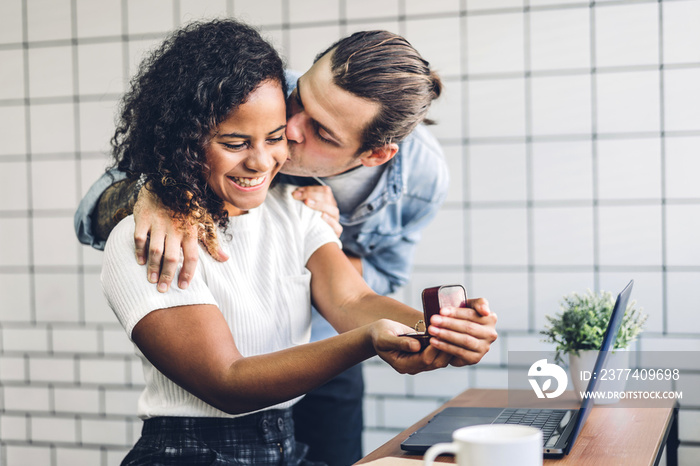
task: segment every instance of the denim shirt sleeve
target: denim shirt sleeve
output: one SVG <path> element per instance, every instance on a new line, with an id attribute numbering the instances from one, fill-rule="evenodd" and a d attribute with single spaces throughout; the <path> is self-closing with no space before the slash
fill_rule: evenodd
<path id="1" fill-rule="evenodd" d="M 79 241 L 83 244 L 89 245 L 99 250 L 103 250 L 105 245 L 105 241 L 96 238 L 93 232 L 92 215 L 103 192 L 110 186 L 116 182 L 126 178 L 126 173 L 120 171 L 115 169 L 111 169 L 102 175 L 90 188 L 79 204 L 74 216 L 74 223 L 75 231 Z"/>
<path id="2" fill-rule="evenodd" d="M 402 155 L 404 192 L 397 206 L 387 206 L 386 209 L 395 208 L 397 213 L 393 218 L 400 217 L 400 225 L 394 225 L 395 235 L 382 241 L 382 245 L 361 256 L 364 279 L 375 292 L 384 295 L 391 293 L 408 282 L 413 266 L 416 247 L 420 240 L 424 229 L 434 218 L 445 200 L 449 184 L 447 167 L 441 150 L 436 140 L 422 127 L 419 135 L 401 144 Z M 390 223 L 392 215 L 387 212 L 384 224 Z"/>

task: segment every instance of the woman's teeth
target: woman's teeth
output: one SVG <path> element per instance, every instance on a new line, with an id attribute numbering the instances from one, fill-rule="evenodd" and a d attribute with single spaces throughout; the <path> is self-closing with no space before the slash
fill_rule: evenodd
<path id="1" fill-rule="evenodd" d="M 258 185 L 262 183 L 265 179 L 265 177 L 251 178 L 245 178 L 235 177 L 231 176 L 233 177 L 228 177 L 233 181 L 240 186 L 245 187 L 253 187 Z"/>

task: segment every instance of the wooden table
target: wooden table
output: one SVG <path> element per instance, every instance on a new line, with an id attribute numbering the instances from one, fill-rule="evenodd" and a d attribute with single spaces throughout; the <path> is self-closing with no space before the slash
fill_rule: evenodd
<path id="1" fill-rule="evenodd" d="M 636 407 L 629 400 L 622 400 L 613 407 L 594 407 L 570 454 L 560 459 L 545 459 L 543 464 L 560 466 L 571 465 L 658 465 L 665 445 L 667 465 L 677 465 L 678 433 L 678 409 L 675 400 L 663 400 L 662 407 L 646 408 Z M 502 390 L 470 389 L 457 396 L 362 459 L 358 464 L 387 457 L 418 459 L 423 457 L 410 454 L 400 449 L 400 443 L 413 432 L 427 423 L 435 413 L 447 407 L 466 407 L 481 406 L 504 407 L 508 405 L 508 397 L 518 393 L 514 390 Z M 547 400 L 553 404 L 547 406 L 554 409 L 567 408 L 576 408 L 578 403 L 573 392 L 566 392 L 556 400 Z M 454 458 L 450 456 L 441 456 L 437 461 L 454 464 Z"/>

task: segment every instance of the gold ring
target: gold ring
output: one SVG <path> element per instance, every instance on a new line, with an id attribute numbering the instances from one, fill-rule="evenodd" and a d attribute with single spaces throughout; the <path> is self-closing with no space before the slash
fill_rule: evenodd
<path id="1" fill-rule="evenodd" d="M 425 322 L 421 319 L 415 324 L 414 329 L 417 332 L 425 332 Z M 420 326 L 422 326 L 422 330 L 419 329 Z"/>

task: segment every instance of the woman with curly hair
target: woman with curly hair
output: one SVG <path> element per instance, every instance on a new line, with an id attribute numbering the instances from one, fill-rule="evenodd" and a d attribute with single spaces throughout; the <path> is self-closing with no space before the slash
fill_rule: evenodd
<path id="1" fill-rule="evenodd" d="M 143 63 L 124 98 L 121 119 L 113 139 L 114 155 L 120 169 L 145 174 L 147 190 L 178 216 L 189 221 L 211 224 L 204 241 L 219 233 L 221 245 L 232 258 L 224 263 L 215 261 L 202 249 L 199 254 L 200 266 L 187 289 L 173 287 L 163 294 L 142 278 L 145 268 L 134 261 L 134 217 L 125 217 L 110 235 L 105 251 L 102 275 L 104 294 L 142 359 L 146 386 L 138 402 L 138 414 L 145 419 L 141 437 L 122 464 L 304 464 L 304 446 L 295 443 L 290 407 L 304 394 L 357 363 L 378 354 L 401 373 L 414 373 L 446 366 L 452 357 L 431 346 L 421 352 L 419 341 L 401 337 L 423 316 L 419 311 L 372 292 L 346 258 L 332 229 L 311 209 L 292 199 L 291 188 L 270 184 L 287 158 L 284 67 L 277 53 L 254 29 L 229 19 L 186 26 L 175 33 Z M 309 344 L 311 301 L 341 335 Z"/>

